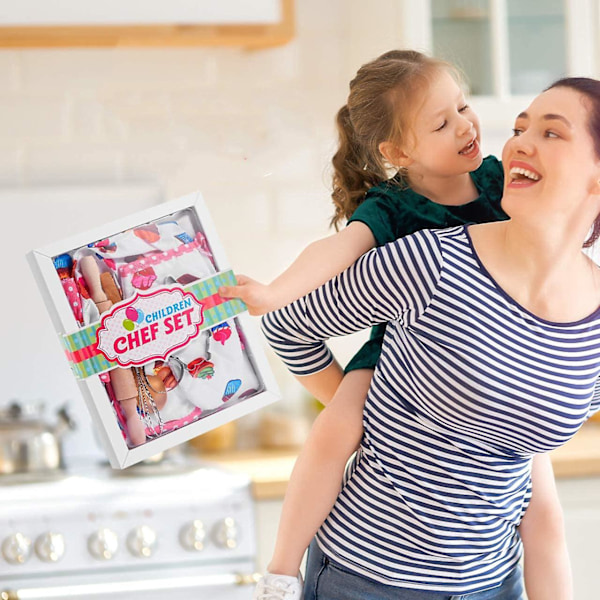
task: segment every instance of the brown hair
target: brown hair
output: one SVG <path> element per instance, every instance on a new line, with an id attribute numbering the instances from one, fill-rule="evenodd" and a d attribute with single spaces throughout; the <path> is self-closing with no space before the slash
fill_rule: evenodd
<path id="1" fill-rule="evenodd" d="M 395 50 L 386 53 L 361 67 L 351 82 L 347 103 L 338 111 L 336 120 L 339 137 L 339 147 L 332 160 L 334 170 L 332 198 L 335 206 L 335 213 L 330 223 L 338 229 L 339 223 L 350 217 L 371 187 L 387 179 L 389 166 L 379 151 L 379 143 L 387 141 L 403 144 L 409 130 L 409 121 L 415 108 L 415 101 L 421 97 L 423 90 L 435 74 L 444 69 L 460 80 L 457 70 L 448 63 L 411 50 Z"/>
<path id="2" fill-rule="evenodd" d="M 600 81 L 595 79 L 582 77 L 570 77 L 557 80 L 544 91 L 558 87 L 564 87 L 572 89 L 580 93 L 589 101 L 590 105 L 588 108 L 588 130 L 593 140 L 596 157 L 600 160 Z M 591 247 L 600 237 L 600 215 L 598 215 L 594 221 L 590 235 L 584 244 L 584 247 Z"/>

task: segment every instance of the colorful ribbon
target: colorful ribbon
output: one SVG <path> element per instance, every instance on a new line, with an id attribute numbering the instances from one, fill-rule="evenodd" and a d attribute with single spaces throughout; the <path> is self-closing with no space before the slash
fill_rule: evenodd
<path id="1" fill-rule="evenodd" d="M 222 297 L 218 294 L 218 287 L 236 285 L 236 280 L 233 271 L 228 270 L 190 284 L 182 288 L 186 292 L 192 293 L 203 306 L 203 322 L 199 327 L 198 331 L 213 327 L 247 310 L 246 305 L 238 298 L 227 299 Z M 96 322 L 72 333 L 61 336 L 61 342 L 72 370 L 76 378 L 83 379 L 110 370 L 119 366 L 116 362 L 107 360 L 100 352 L 97 347 L 97 332 L 100 327 L 100 322 Z"/>

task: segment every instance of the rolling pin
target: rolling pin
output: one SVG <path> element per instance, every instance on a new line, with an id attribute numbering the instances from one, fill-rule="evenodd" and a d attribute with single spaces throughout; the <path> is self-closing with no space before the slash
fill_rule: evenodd
<path id="1" fill-rule="evenodd" d="M 119 401 L 125 415 L 128 436 L 132 445 L 136 446 L 146 442 L 145 425 L 138 415 L 137 407 L 138 403 L 138 390 L 133 372 L 130 368 L 115 368 L 109 372 L 110 382 L 116 398 Z M 116 286 L 110 273 L 100 273 L 96 259 L 92 256 L 84 256 L 79 262 L 79 266 L 91 297 L 101 314 L 110 309 L 114 302 L 109 298 L 109 294 L 115 299 Z M 105 276 L 111 278 L 109 283 Z M 121 298 L 117 290 L 117 297 Z M 109 290 L 108 295 L 104 288 Z"/>

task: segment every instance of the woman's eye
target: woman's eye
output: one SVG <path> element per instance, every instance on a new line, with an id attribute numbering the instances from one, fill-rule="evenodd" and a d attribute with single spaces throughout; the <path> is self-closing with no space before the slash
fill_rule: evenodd
<path id="1" fill-rule="evenodd" d="M 444 121 L 439 127 L 434 130 L 435 131 L 439 131 L 441 130 L 446 126 L 447 122 L 448 121 Z"/>
<path id="2" fill-rule="evenodd" d="M 465 112 L 469 107 L 469 106 L 470 105 L 466 104 L 464 105 L 458 109 L 458 112 L 461 113 Z"/>
<path id="3" fill-rule="evenodd" d="M 552 131 L 549 130 L 545 132 L 544 136 L 548 138 L 559 138 L 560 136 L 556 133 Z"/>

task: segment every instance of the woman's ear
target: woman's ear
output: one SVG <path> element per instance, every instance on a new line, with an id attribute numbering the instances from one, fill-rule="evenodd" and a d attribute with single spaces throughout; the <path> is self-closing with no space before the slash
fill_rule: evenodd
<path id="1" fill-rule="evenodd" d="M 592 184 L 590 192 L 593 195 L 599 195 L 600 193 L 600 161 L 598 161 L 596 165 L 596 178 L 594 182 Z"/>
<path id="2" fill-rule="evenodd" d="M 378 148 L 383 157 L 393 166 L 406 168 L 413 162 L 411 158 L 398 146 L 392 142 L 386 141 L 379 144 Z"/>

